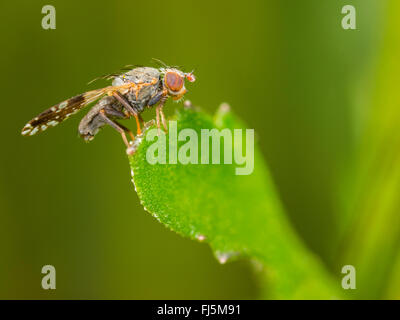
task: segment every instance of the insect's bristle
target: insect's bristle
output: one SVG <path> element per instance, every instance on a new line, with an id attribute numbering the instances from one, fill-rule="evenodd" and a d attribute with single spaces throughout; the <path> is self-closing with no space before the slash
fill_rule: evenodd
<path id="1" fill-rule="evenodd" d="M 143 67 L 143 65 L 135 64 L 136 65 L 129 64 L 131 65 L 126 65 L 119 70 L 124 71 L 129 71 L 134 68 L 139 67 Z"/>
<path id="2" fill-rule="evenodd" d="M 97 77 L 93 79 L 87 83 L 89 85 L 101 79 L 101 77 Z"/>
<path id="3" fill-rule="evenodd" d="M 120 69 L 116 72 L 115 72 L 97 77 L 94 79 L 88 82 L 88 86 L 89 85 L 99 80 L 111 80 L 121 75 L 121 74 L 131 70 L 134 68 L 139 67 L 143 67 L 143 65 L 126 65 Z"/>
<path id="4" fill-rule="evenodd" d="M 96 81 L 101 80 L 111 80 L 116 77 L 120 75 L 119 73 L 114 73 L 112 74 L 108 74 L 100 76 L 88 82 L 88 86 L 89 85 L 93 83 Z"/>
<path id="5" fill-rule="evenodd" d="M 162 67 L 167 68 L 169 67 L 166 63 L 161 60 L 156 58 L 152 58 L 152 59 L 157 65 Z"/>

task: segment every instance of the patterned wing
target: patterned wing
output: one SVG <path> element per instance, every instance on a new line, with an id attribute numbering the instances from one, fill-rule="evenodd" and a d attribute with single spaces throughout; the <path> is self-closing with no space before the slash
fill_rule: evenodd
<path id="1" fill-rule="evenodd" d="M 116 72 L 108 74 L 103 75 L 95 78 L 89 82 L 87 83 L 90 84 L 91 84 L 96 81 L 101 80 L 112 80 L 117 77 L 120 76 L 128 71 L 130 71 L 135 68 L 139 67 L 143 67 L 140 65 L 126 65 Z"/>
<path id="2" fill-rule="evenodd" d="M 136 85 L 132 84 L 126 84 L 119 86 L 111 86 L 87 92 L 76 96 L 60 103 L 44 111 L 25 125 L 21 132 L 22 135 L 27 136 L 27 135 L 31 136 L 43 131 L 52 126 L 55 126 L 71 116 L 71 115 L 76 113 L 84 107 L 98 99 L 105 94 L 114 91 L 119 91 L 123 93 Z"/>

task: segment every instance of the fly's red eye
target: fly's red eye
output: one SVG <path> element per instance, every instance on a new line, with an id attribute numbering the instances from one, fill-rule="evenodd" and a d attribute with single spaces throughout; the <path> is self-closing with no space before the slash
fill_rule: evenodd
<path id="1" fill-rule="evenodd" d="M 183 80 L 181 76 L 174 72 L 167 72 L 165 76 L 165 82 L 168 88 L 173 91 L 176 92 L 180 91 L 182 89 L 183 85 Z"/>

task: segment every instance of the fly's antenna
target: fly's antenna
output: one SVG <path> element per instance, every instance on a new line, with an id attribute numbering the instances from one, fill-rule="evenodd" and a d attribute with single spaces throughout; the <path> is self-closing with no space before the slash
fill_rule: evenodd
<path id="1" fill-rule="evenodd" d="M 192 71 L 193 72 L 197 70 L 198 70 L 198 65 L 199 64 L 195 65 Z"/>
<path id="2" fill-rule="evenodd" d="M 195 69 L 194 69 L 190 72 L 185 72 L 185 76 L 188 81 L 192 82 L 196 81 L 196 76 L 195 78 L 194 73 Z"/>

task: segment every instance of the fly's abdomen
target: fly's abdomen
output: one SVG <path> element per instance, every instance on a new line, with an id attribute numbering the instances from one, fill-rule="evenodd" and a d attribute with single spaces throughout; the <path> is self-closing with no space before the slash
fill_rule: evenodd
<path id="1" fill-rule="evenodd" d="M 95 105 L 92 108 L 81 121 L 78 128 L 79 133 L 81 137 L 88 141 L 92 140 L 102 127 L 106 125 L 106 123 L 100 114 L 100 110 L 104 110 L 108 113 L 115 112 L 113 113 L 122 115 L 119 118 L 123 118 L 125 116 L 122 112 L 123 108 L 121 104 L 113 97 L 108 96 L 103 98 Z M 118 117 L 114 114 L 114 117 Z"/>

